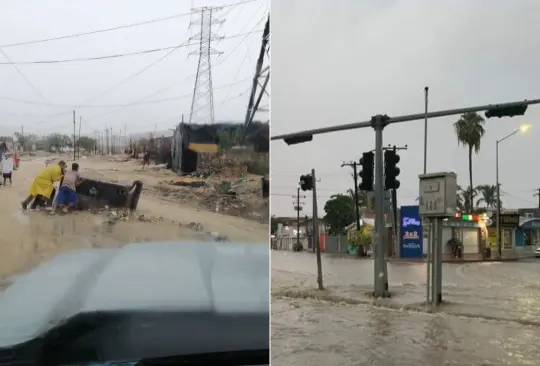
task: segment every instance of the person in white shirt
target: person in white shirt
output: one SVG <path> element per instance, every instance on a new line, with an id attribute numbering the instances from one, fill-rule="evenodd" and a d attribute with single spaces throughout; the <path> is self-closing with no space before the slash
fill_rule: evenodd
<path id="1" fill-rule="evenodd" d="M 10 154 L 8 153 L 9 154 L 5 154 L 4 158 L 0 163 L 0 167 L 2 171 L 3 179 L 3 185 L 6 186 L 6 183 L 9 178 L 10 187 L 11 185 L 12 187 L 12 174 L 14 166 L 14 163 L 12 158 Z"/>

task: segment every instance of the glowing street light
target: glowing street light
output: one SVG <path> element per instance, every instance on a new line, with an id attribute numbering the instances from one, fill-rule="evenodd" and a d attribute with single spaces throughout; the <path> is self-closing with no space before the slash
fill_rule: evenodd
<path id="1" fill-rule="evenodd" d="M 519 132 L 524 133 L 528 131 L 531 126 L 530 124 L 524 124 L 520 126 L 520 127 L 501 139 L 496 141 L 496 191 L 497 195 L 496 226 L 496 237 L 498 252 L 499 257 L 502 257 L 502 248 L 501 237 L 500 218 L 501 210 L 500 203 L 500 194 L 499 171 L 499 158 L 498 160 L 499 152 L 499 143 L 513 136 Z"/>
<path id="2" fill-rule="evenodd" d="M 524 124 L 519 127 L 519 132 L 524 133 L 528 131 L 532 126 L 529 124 Z"/>

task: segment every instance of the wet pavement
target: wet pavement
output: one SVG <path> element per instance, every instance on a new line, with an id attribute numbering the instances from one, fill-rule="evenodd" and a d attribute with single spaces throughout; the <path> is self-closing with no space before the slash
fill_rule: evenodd
<path id="1" fill-rule="evenodd" d="M 45 157 L 22 161 L 20 169 L 13 172 L 13 187 L 0 187 L 0 198 L 2 202 L 2 220 L 0 220 L 0 291 L 10 284 L 13 276 L 25 272 L 63 252 L 84 248 L 113 247 L 135 242 L 164 241 L 200 241 L 225 240 L 262 243 L 267 239 L 267 225 L 230 216 L 207 212 L 165 201 L 146 193 L 142 195 L 136 212 L 125 217 L 122 210 L 106 211 L 95 213 L 81 211 L 51 216 L 47 211 L 22 211 L 20 203 L 28 193 L 28 189 L 35 174 L 45 167 Z M 124 176 L 134 176 L 134 166 L 121 163 L 102 161 L 97 158 L 89 158 L 80 160 L 82 175 L 94 178 L 91 174 L 107 179 L 117 178 L 114 172 L 120 168 L 124 169 Z M 152 176 L 153 171 L 138 173 L 139 176 L 148 175 L 149 184 L 158 179 Z"/>
<path id="2" fill-rule="evenodd" d="M 373 275 L 373 261 L 323 256 L 323 275 L 326 291 L 316 291 L 316 262 L 314 254 L 272 251 L 272 365 L 310 365 L 317 364 L 340 365 L 409 365 L 416 364 L 433 365 L 456 364 L 463 365 L 540 364 L 540 268 L 540 261 L 496 263 L 444 264 L 443 269 L 443 307 L 434 312 L 423 304 L 425 297 L 426 269 L 424 264 L 388 263 L 389 283 L 392 299 L 373 300 L 367 295 L 372 291 Z"/>

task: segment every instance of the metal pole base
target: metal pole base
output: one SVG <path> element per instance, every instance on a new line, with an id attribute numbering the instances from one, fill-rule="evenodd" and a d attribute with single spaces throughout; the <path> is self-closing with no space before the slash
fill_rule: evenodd
<path id="1" fill-rule="evenodd" d="M 392 297 L 390 292 L 388 291 L 384 291 L 383 293 L 379 294 L 374 291 L 373 293 L 372 291 L 372 297 L 375 298 L 390 298 Z"/>

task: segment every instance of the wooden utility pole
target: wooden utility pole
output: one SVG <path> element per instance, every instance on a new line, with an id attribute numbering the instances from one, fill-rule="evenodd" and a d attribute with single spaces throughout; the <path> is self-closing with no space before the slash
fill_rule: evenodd
<path id="1" fill-rule="evenodd" d="M 76 120 L 75 109 L 73 112 L 73 160 L 76 160 L 76 124 Z"/>
<path id="2" fill-rule="evenodd" d="M 79 129 L 78 133 L 77 150 L 77 159 L 80 159 L 80 146 L 81 130 L 82 120 L 82 116 L 80 116 Z"/>
<path id="3" fill-rule="evenodd" d="M 358 163 L 355 161 L 355 162 L 342 163 L 341 167 L 348 166 L 353 168 L 354 190 L 355 208 L 356 228 L 358 231 L 361 229 L 360 224 L 360 217 L 358 201 L 359 202 L 358 182 L 358 178 L 357 167 Z"/>
<path id="4" fill-rule="evenodd" d="M 301 197 L 300 194 L 300 188 L 297 188 L 297 195 L 292 197 L 296 199 L 296 202 L 292 204 L 294 205 L 294 209 L 297 213 L 297 243 L 300 243 L 300 210 L 301 212 L 303 208 L 301 205 L 305 204 L 304 203 L 299 201 Z M 302 196 L 303 199 L 306 196 Z"/>

